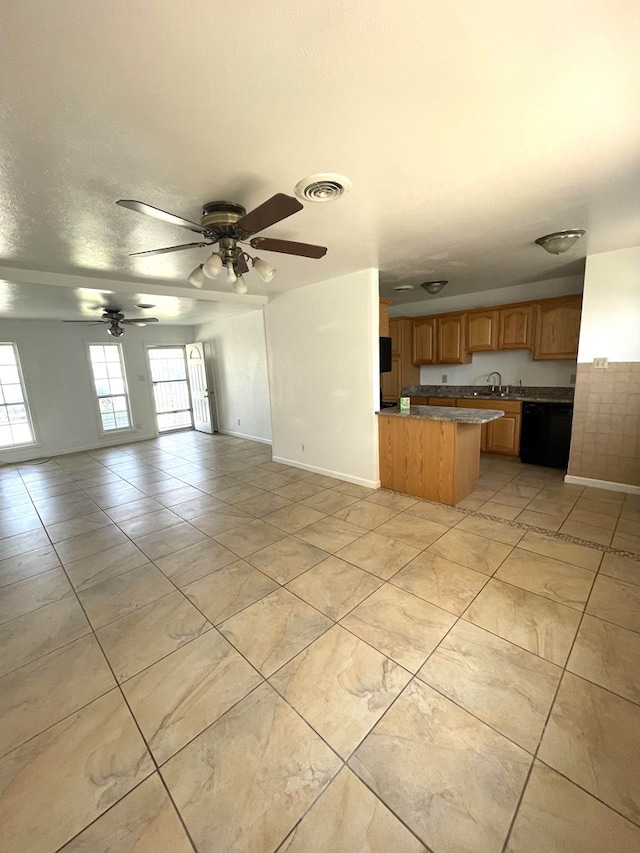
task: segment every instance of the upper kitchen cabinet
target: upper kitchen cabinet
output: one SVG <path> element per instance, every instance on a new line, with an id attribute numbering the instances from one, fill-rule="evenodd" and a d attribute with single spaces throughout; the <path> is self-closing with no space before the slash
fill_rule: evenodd
<path id="1" fill-rule="evenodd" d="M 466 336 L 466 314 L 453 314 L 434 317 L 426 317 L 416 318 L 413 322 L 413 361 L 415 365 L 468 363 L 471 359 L 470 354 L 466 352 L 465 344 Z"/>
<path id="2" fill-rule="evenodd" d="M 389 323 L 389 335 L 392 340 L 392 372 L 382 375 L 382 381 L 383 399 L 388 400 L 397 400 L 403 387 L 411 385 L 417 385 L 420 381 L 420 369 L 413 364 L 413 320 L 409 318 L 390 318 Z"/>
<path id="3" fill-rule="evenodd" d="M 379 300 L 379 337 L 389 337 L 389 307 L 391 303 L 391 300 L 380 297 Z"/>
<path id="4" fill-rule="evenodd" d="M 422 317 L 416 318 L 413 322 L 413 361 L 414 365 L 422 365 L 435 364 L 437 360 L 437 350 L 436 339 L 438 319 L 435 317 Z"/>
<path id="5" fill-rule="evenodd" d="M 534 306 L 530 304 L 514 305 L 506 306 L 499 308 L 499 324 L 498 349 L 502 350 L 531 348 L 533 344 L 533 334 Z"/>
<path id="6" fill-rule="evenodd" d="M 488 310 L 468 313 L 467 321 L 466 348 L 468 352 L 493 351 L 498 350 L 498 340 L 499 312 L 496 310 Z"/>
<path id="7" fill-rule="evenodd" d="M 532 356 L 533 360 L 573 360 L 577 359 L 582 299 L 579 295 L 545 300 L 536 305 L 535 339 Z"/>

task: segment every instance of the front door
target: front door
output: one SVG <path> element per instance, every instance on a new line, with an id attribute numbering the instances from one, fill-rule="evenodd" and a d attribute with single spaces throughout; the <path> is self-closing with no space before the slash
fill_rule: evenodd
<path id="1" fill-rule="evenodd" d="M 183 346 L 162 346 L 148 348 L 149 362 L 150 366 L 157 424 L 159 433 L 178 429 L 191 428 L 193 424 L 191 402 L 187 377 L 185 350 Z"/>
<path id="2" fill-rule="evenodd" d="M 196 430 L 211 434 L 215 432 L 216 427 L 215 410 L 215 403 L 212 384 L 207 369 L 203 342 L 187 345 L 187 362 L 192 401 L 194 426 Z"/>

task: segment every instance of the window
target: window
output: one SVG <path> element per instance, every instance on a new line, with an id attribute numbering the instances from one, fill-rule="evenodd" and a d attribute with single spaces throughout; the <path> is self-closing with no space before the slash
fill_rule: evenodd
<path id="1" fill-rule="evenodd" d="M 193 427 L 190 393 L 188 385 L 184 347 L 156 347 L 148 349 L 157 421 L 159 432 Z"/>
<path id="2" fill-rule="evenodd" d="M 128 397 L 120 347 L 116 342 L 112 344 L 90 345 L 89 350 L 90 358 L 102 427 L 103 431 L 110 431 L 131 428 L 131 422 Z"/>
<path id="3" fill-rule="evenodd" d="M 35 443 L 32 425 L 18 359 L 17 349 L 14 343 L 1 343 L 0 348 L 0 447 L 9 447 Z"/>

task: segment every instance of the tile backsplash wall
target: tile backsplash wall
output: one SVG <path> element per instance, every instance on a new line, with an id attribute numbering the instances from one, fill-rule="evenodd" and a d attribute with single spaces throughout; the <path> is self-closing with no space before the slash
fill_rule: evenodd
<path id="1" fill-rule="evenodd" d="M 595 369 L 592 364 L 578 364 L 577 368 L 570 461 L 568 471 L 570 475 L 640 486 L 640 362 L 618 362 L 609 364 L 607 369 Z"/>

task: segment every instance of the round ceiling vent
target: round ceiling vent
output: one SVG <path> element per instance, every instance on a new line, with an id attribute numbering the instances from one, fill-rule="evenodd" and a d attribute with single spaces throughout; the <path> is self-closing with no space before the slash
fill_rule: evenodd
<path id="1" fill-rule="evenodd" d="M 317 203 L 330 202 L 338 199 L 351 190 L 351 183 L 348 178 L 338 174 L 332 173 L 320 173 L 306 178 L 297 183 L 295 189 L 295 193 L 300 199 Z"/>

